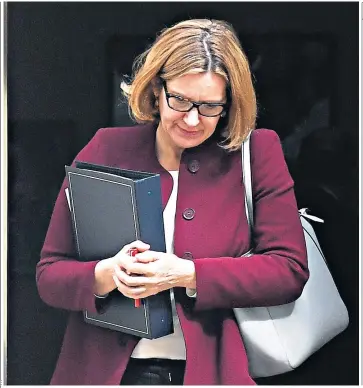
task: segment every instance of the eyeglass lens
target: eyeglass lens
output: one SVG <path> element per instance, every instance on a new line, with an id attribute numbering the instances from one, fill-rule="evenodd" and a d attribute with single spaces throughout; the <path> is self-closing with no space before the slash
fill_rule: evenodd
<path id="1" fill-rule="evenodd" d="M 173 109 L 181 112 L 185 112 L 189 111 L 193 107 L 193 103 L 189 101 L 183 100 L 173 96 L 169 96 L 168 99 L 169 106 Z M 223 106 L 210 104 L 205 103 L 197 106 L 198 110 L 201 115 L 210 116 L 215 116 L 221 114 L 223 111 Z"/>

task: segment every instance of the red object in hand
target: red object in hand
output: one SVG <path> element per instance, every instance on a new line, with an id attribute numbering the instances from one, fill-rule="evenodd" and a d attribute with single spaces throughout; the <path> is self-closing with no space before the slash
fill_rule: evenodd
<path id="1" fill-rule="evenodd" d="M 129 255 L 133 257 L 138 253 L 138 249 L 136 248 L 131 248 L 128 252 Z M 135 299 L 135 308 L 137 308 L 141 307 L 141 299 Z"/>
<path id="2" fill-rule="evenodd" d="M 128 252 L 129 255 L 133 257 L 136 256 L 137 252 L 138 254 L 138 249 L 136 248 L 131 248 Z"/>

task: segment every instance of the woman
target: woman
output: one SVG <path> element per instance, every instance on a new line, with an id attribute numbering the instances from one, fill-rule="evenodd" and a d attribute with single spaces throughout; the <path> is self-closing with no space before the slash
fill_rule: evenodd
<path id="1" fill-rule="evenodd" d="M 240 148 L 243 141 L 254 127 L 256 116 L 256 101 L 247 59 L 231 26 L 224 22 L 212 20 L 188 20 L 164 30 L 150 49 L 138 58 L 132 83 L 127 91 L 130 109 L 139 125 L 128 128 L 102 128 L 77 156 L 78 160 L 130 169 L 160 173 L 161 179 L 167 252 L 153 252 L 146 242 L 131 242 L 114 257 L 90 262 L 77 262 L 71 220 L 64 191 L 68 184 L 65 180 L 58 196 L 37 269 L 37 283 L 41 298 L 50 305 L 71 311 L 60 356 L 51 383 L 59 385 L 151 384 L 204 385 L 255 385 L 248 371 L 248 360 L 232 308 L 284 304 L 299 298 L 308 276 L 304 239 L 293 190 L 293 182 L 287 170 L 278 136 L 273 131 L 264 129 L 252 130 L 251 146 L 255 216 L 255 254 L 247 259 L 241 257 L 249 248 L 248 226 L 245 213 Z M 128 298 L 144 298 L 170 288 L 174 299 L 174 334 L 155 340 L 142 339 L 86 324 L 82 318 L 82 309 L 95 312 L 109 292 L 116 288 Z M 140 252 L 134 259 L 125 254 L 132 246 Z M 141 276 L 135 277 L 128 274 L 136 273 Z"/>

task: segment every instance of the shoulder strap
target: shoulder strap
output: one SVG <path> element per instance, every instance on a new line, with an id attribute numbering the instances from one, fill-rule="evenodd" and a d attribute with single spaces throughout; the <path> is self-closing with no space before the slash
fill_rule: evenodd
<path id="1" fill-rule="evenodd" d="M 252 175 L 251 171 L 250 148 L 250 138 L 251 132 L 243 143 L 241 148 L 242 162 L 242 170 L 243 180 L 245 188 L 245 202 L 246 214 L 249 226 L 250 236 L 252 236 L 252 232 L 254 227 L 253 204 L 252 187 Z"/>

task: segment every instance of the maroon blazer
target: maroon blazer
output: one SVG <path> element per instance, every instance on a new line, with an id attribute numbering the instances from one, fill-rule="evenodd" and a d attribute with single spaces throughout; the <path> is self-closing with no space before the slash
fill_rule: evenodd
<path id="1" fill-rule="evenodd" d="M 240 258 L 249 248 L 248 227 L 245 211 L 240 152 L 229 153 L 210 141 L 192 149 L 184 150 L 181 160 L 175 223 L 174 254 L 194 261 L 196 271 L 197 299 L 189 298 L 183 288 L 175 288 L 176 305 L 186 345 L 185 385 L 255 385 L 248 372 L 248 361 L 232 308 L 237 307 L 266 306 L 288 303 L 299 297 L 308 278 L 307 259 L 303 233 L 293 190 L 293 182 L 287 169 L 278 135 L 271 130 L 257 129 L 251 135 L 251 158 L 255 212 L 255 254 L 249 258 Z M 98 311 L 93 293 L 95 262 L 77 262 L 71 220 L 64 190 L 68 185 L 65 179 L 58 196 L 37 268 L 37 284 L 40 296 L 49 305 L 71 311 L 61 351 L 51 384 L 62 385 L 118 385 L 138 338 L 83 323 L 82 310 Z M 163 206 L 167 204 L 172 188 L 172 177 L 158 162 L 155 152 L 155 125 L 148 124 L 125 128 L 101 128 L 75 159 L 131 169 L 161 173 Z M 184 219 L 183 214 L 186 209 L 194 209 L 193 219 Z"/>

